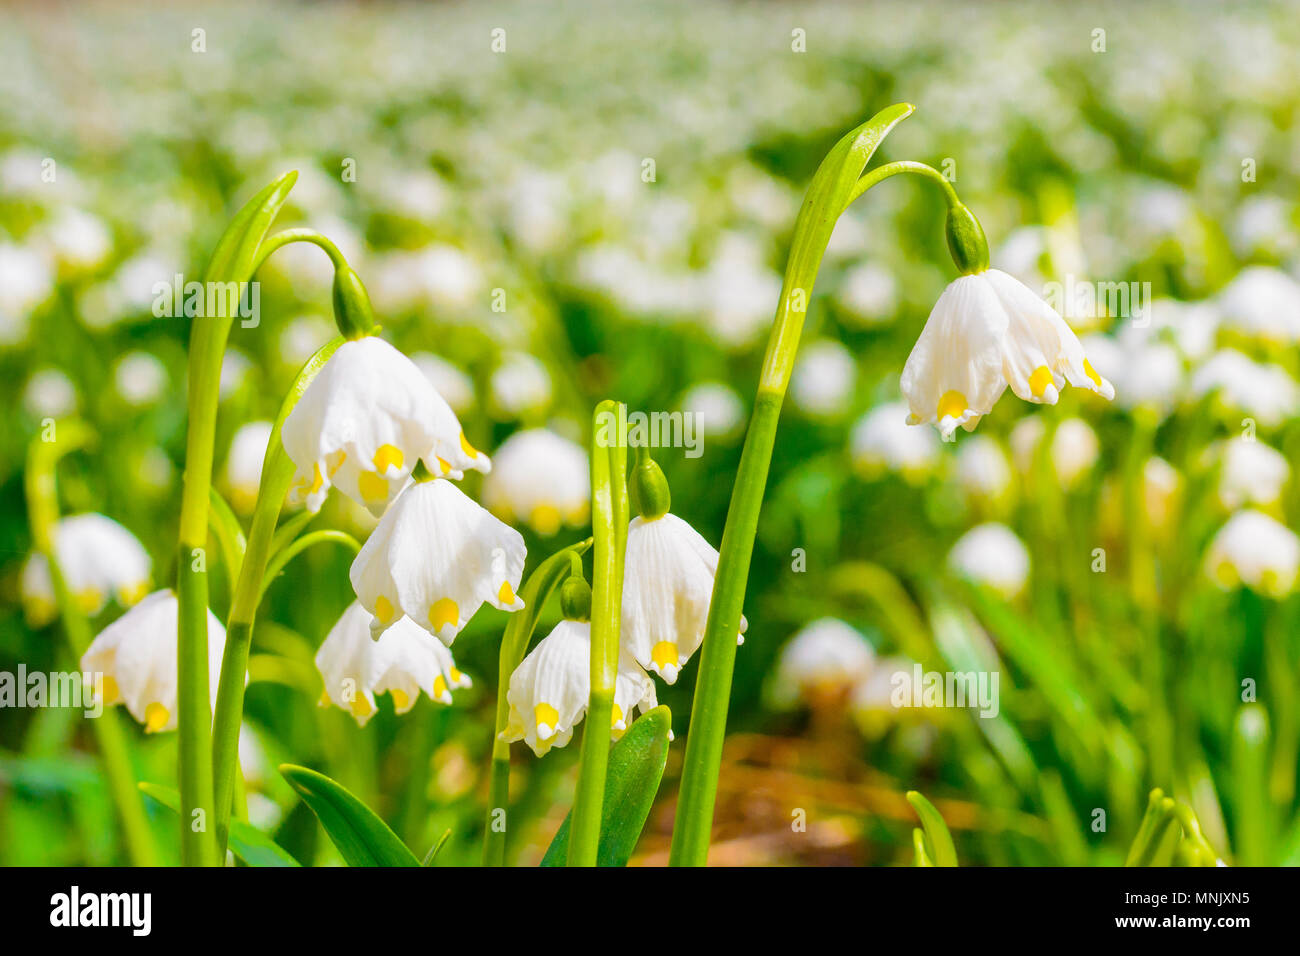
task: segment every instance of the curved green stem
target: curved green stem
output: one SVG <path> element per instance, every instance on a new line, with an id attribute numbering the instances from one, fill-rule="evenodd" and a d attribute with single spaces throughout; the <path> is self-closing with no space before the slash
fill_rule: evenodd
<path id="1" fill-rule="evenodd" d="M 579 771 L 572 818 L 567 863 L 571 866 L 592 866 L 596 864 L 610 742 L 610 732 L 618 658 L 624 562 L 629 515 L 627 484 L 627 441 L 621 425 L 610 428 L 610 422 L 625 422 L 620 403 L 608 399 L 597 406 L 594 417 L 592 457 L 592 522 L 594 542 L 592 603 L 590 629 L 591 649 L 590 692 L 583 732 Z"/>
<path id="2" fill-rule="evenodd" d="M 900 161 L 880 166 L 861 176 L 853 188 L 846 206 L 851 203 L 868 190 L 879 183 L 895 175 L 906 173 L 916 174 L 936 182 L 944 191 L 946 200 L 950 206 L 959 205 L 960 201 L 952 184 L 943 174 L 924 163 L 912 161 Z"/>
<path id="3" fill-rule="evenodd" d="M 736 650 L 736 641 L 754 541 L 780 414 L 817 272 L 836 221 L 850 202 L 873 185 L 901 172 L 940 175 L 921 164 L 891 164 L 863 177 L 863 171 L 881 141 L 895 125 L 914 110 L 909 104 L 897 104 L 884 110 L 840 140 L 821 164 L 811 183 L 797 221 L 779 303 L 763 366 L 752 419 L 747 433 L 725 525 L 713 594 L 700 656 L 700 669 L 693 703 L 670 855 L 670 865 L 705 865 L 707 859 Z"/>
<path id="4" fill-rule="evenodd" d="M 58 461 L 65 455 L 86 446 L 95 438 L 90 428 L 79 422 L 51 423 L 48 442 L 43 435 L 32 442 L 29 448 L 24 478 L 29 522 L 35 548 L 45 559 L 72 662 L 70 669 L 80 669 L 80 659 L 91 642 L 90 625 L 69 590 L 55 551 L 55 528 L 59 519 L 56 470 Z M 115 709 L 106 708 L 107 712 L 91 721 L 109 791 L 122 826 L 122 834 L 128 858 L 134 866 L 157 866 L 159 861 L 140 792 L 137 788 L 121 723 Z"/>
<path id="5" fill-rule="evenodd" d="M 510 744 L 502 737 L 509 718 L 508 692 L 510 677 L 523 659 L 542 610 L 551 593 L 571 572 L 572 567 L 591 546 L 594 540 L 589 538 L 553 554 L 538 566 L 517 592 L 525 607 L 511 616 L 503 634 L 500 648 L 495 725 L 482 862 L 484 866 L 500 866 L 504 864 L 508 821 L 508 789 L 510 762 Z"/>
<path id="6" fill-rule="evenodd" d="M 281 433 L 284 422 L 314 377 L 344 341 L 337 336 L 314 354 L 303 367 L 282 404 L 269 439 L 245 553 L 231 603 L 214 719 L 212 764 L 214 776 L 215 815 L 218 846 L 224 851 L 237 775 L 238 737 L 242 719 L 245 679 L 254 618 L 264 589 L 267 567 L 281 509 L 293 478 L 294 467 L 283 448 Z M 280 553 L 281 557 L 296 546 L 291 542 Z"/>
<path id="7" fill-rule="evenodd" d="M 266 239 L 261 245 L 252 271 L 255 275 L 272 253 L 293 242 L 308 242 L 316 245 L 325 251 L 335 269 L 348 266 L 338 247 L 327 237 L 317 231 L 307 228 L 290 228 L 282 231 Z"/>
<path id="8" fill-rule="evenodd" d="M 259 593 L 259 602 L 269 585 L 291 560 L 306 549 L 317 543 L 334 542 L 343 545 L 352 551 L 354 555 L 360 551 L 361 545 L 353 536 L 335 529 L 320 529 L 296 539 L 273 557 L 267 566 Z"/>
<path id="9" fill-rule="evenodd" d="M 188 409 L 185 467 L 179 525 L 177 562 L 178 626 L 178 693 L 180 813 L 182 860 L 186 865 L 220 865 L 210 824 L 214 809 L 211 740 L 210 680 L 207 645 L 208 590 L 206 548 L 216 420 L 223 353 L 233 321 L 233 309 L 222 315 L 196 317 L 192 323 L 189 350 Z M 264 188 L 237 213 L 217 245 L 204 276 L 207 287 L 233 285 L 242 292 L 253 277 L 255 257 L 270 224 L 296 181 L 297 172 L 288 172 Z"/>

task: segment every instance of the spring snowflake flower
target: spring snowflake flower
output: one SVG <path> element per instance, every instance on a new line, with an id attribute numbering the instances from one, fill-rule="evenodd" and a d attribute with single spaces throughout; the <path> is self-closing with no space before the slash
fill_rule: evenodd
<path id="1" fill-rule="evenodd" d="M 1246 505 L 1269 506 L 1278 501 L 1291 472 L 1290 465 L 1282 454 L 1260 441 L 1239 436 L 1224 443 L 1222 449 L 1222 465 L 1217 496 L 1226 509 L 1233 510 Z"/>
<path id="2" fill-rule="evenodd" d="M 54 552 L 69 590 L 83 612 L 91 617 L 98 614 L 113 597 L 125 608 L 140 602 L 150 589 L 151 559 L 138 540 L 123 526 L 100 514 L 86 513 L 62 518 L 54 529 Z M 32 553 L 21 572 L 20 589 L 28 621 L 34 627 L 48 623 L 56 614 L 55 596 L 48 564 L 43 554 Z"/>
<path id="3" fill-rule="evenodd" d="M 451 688 L 472 687 L 471 679 L 457 669 L 451 653 L 446 646 L 408 618 L 403 617 L 384 630 L 377 641 L 371 638 L 372 615 L 355 600 L 344 612 L 322 643 L 315 660 L 324 683 L 320 706 L 335 705 L 351 713 L 361 727 L 376 713 L 375 694 L 390 692 L 395 712 L 404 714 L 415 705 L 422 690 L 431 699 L 443 704 L 452 704 Z"/>
<path id="4" fill-rule="evenodd" d="M 963 442 L 957 451 L 955 462 L 958 480 L 964 492 L 972 499 L 991 503 L 1000 501 L 1010 491 L 1013 478 L 1011 466 L 1006 454 L 996 440 L 985 435 L 980 435 Z"/>
<path id="5" fill-rule="evenodd" d="M 1256 419 L 1260 425 L 1271 428 L 1294 416 L 1300 408 L 1300 387 L 1282 365 L 1255 362 L 1240 351 L 1225 347 L 1217 351 L 1192 374 L 1190 385 L 1192 396 L 1197 399 L 1212 394 L 1221 407 L 1246 414 Z"/>
<path id="6" fill-rule="evenodd" d="M 478 505 L 448 480 L 432 480 L 412 483 L 387 510 L 350 567 L 350 579 L 361 605 L 374 616 L 370 629 L 376 639 L 404 615 L 449 646 L 483 602 L 508 612 L 524 608 L 516 593 L 523 571 L 526 550 L 522 536 Z"/>
<path id="7" fill-rule="evenodd" d="M 533 356 L 519 352 L 506 355 L 501 364 L 492 374 L 489 384 L 491 401 L 494 409 L 506 418 L 518 418 L 530 413 L 544 411 L 551 403 L 553 386 L 550 374 L 545 365 Z"/>
<path id="8" fill-rule="evenodd" d="M 305 501 L 310 511 L 318 511 L 332 484 L 379 516 L 401 490 L 420 459 L 433 475 L 460 479 L 468 468 L 488 472 L 491 466 L 488 457 L 469 444 L 454 413 L 412 361 L 378 337 L 368 336 L 342 344 L 312 381 L 284 423 L 282 437 L 285 450 L 297 469 L 289 500 Z"/>
<path id="9" fill-rule="evenodd" d="M 1235 329 L 1248 338 L 1281 345 L 1293 344 L 1300 339 L 1300 284 L 1279 269 L 1263 266 L 1253 266 L 1242 270 L 1220 294 L 1219 301 L 1225 327 Z"/>
<path id="10" fill-rule="evenodd" d="M 1074 332 L 1050 306 L 1017 280 L 999 270 L 990 269 L 954 280 L 939 298 L 904 367 L 900 385 L 911 409 L 910 424 L 932 423 L 948 438 L 960 426 L 969 431 L 989 412 L 1008 385 L 1023 400 L 1054 405 L 1065 383 L 1088 389 L 1109 399 L 1114 397 L 1114 387 L 1094 370 Z"/>
<path id="11" fill-rule="evenodd" d="M 811 698 L 822 694 L 842 691 L 867 678 L 873 667 L 875 657 L 873 647 L 864 635 L 843 621 L 835 618 L 822 618 L 807 625 L 791 638 L 782 651 L 777 665 L 773 697 L 781 704 L 790 704 L 797 697 Z"/>
<path id="12" fill-rule="evenodd" d="M 510 742 L 522 740 L 540 757 L 554 747 L 563 747 L 570 741 L 574 728 L 585 716 L 590 690 L 590 623 L 585 621 L 564 620 L 526 656 L 511 676 L 507 696 L 511 713 L 501 738 Z M 610 737 L 617 739 L 627 727 L 635 708 L 643 713 L 657 706 L 654 684 L 626 651 L 621 651 L 616 678 Z"/>
<path id="13" fill-rule="evenodd" d="M 735 437 L 739 432 L 744 420 L 745 407 L 743 402 L 733 389 L 721 383 L 705 382 L 691 387 L 682 397 L 679 403 L 680 410 L 685 414 L 693 415 L 697 420 L 699 429 L 711 439 L 725 441 Z"/>
<path id="14" fill-rule="evenodd" d="M 250 514 L 254 509 L 259 491 L 263 464 L 274 425 L 268 421 L 254 421 L 241 426 L 232 439 L 224 470 L 225 480 L 233 509 L 240 514 Z"/>
<path id="15" fill-rule="evenodd" d="M 1048 451 L 1053 474 L 1065 489 L 1072 488 L 1090 471 L 1100 455 L 1100 445 L 1094 430 L 1082 419 L 1070 418 L 1060 422 L 1055 429 Z M 1012 429 L 1009 440 L 1017 467 L 1022 473 L 1031 474 L 1039 445 L 1046 431 L 1044 420 L 1037 415 L 1021 419 Z"/>
<path id="16" fill-rule="evenodd" d="M 853 428 L 850 439 L 850 453 L 855 470 L 864 477 L 874 477 L 887 471 L 898 471 L 909 482 L 918 482 L 932 472 L 939 459 L 940 443 L 932 431 L 909 427 L 907 423 L 908 409 L 904 402 L 891 402 L 876 407 L 863 416 Z"/>
<path id="17" fill-rule="evenodd" d="M 1030 562 L 1029 554 L 1023 542 L 1006 526 L 998 523 L 985 523 L 969 530 L 955 544 L 947 557 L 950 567 L 961 576 L 975 583 L 989 587 L 1005 598 L 1013 598 L 1023 590 L 1029 574 Z"/>
<path id="18" fill-rule="evenodd" d="M 83 673 L 102 674 L 103 704 L 124 703 L 131 715 L 150 733 L 175 729 L 177 725 L 177 651 L 178 601 L 174 591 L 165 589 L 150 594 L 99 634 L 80 660 Z M 210 704 L 214 707 L 226 635 L 224 628 L 209 609 L 207 613 Z"/>
<path id="19" fill-rule="evenodd" d="M 669 684 L 674 684 L 681 670 L 702 642 L 718 563 L 718 552 L 685 521 L 667 512 L 657 518 L 634 517 L 629 525 L 626 550 L 621 632 L 622 642 L 641 666 L 658 674 Z M 748 622 L 741 616 L 740 635 L 744 633 Z"/>
<path id="20" fill-rule="evenodd" d="M 580 446 L 548 429 L 539 428 L 517 432 L 505 441 L 496 452 L 496 467 L 483 484 L 482 499 L 485 507 L 505 521 L 522 520 L 540 534 L 549 536 L 558 532 L 563 525 L 580 526 L 587 522 L 590 512 L 590 474 L 587 452 Z"/>
<path id="21" fill-rule="evenodd" d="M 129 353 L 121 358 L 115 367 L 114 382 L 116 391 L 128 405 L 135 407 L 150 405 L 159 400 L 167 390 L 168 378 L 166 367 L 158 358 L 147 352 L 137 350 Z"/>
<path id="22" fill-rule="evenodd" d="M 1300 540 L 1293 531 L 1267 515 L 1255 510 L 1243 510 L 1232 516 L 1213 538 L 1208 548 L 1205 564 L 1207 573 L 1221 588 L 1230 589 L 1242 585 L 1270 597 L 1279 599 L 1294 591 L 1300 566 Z"/>

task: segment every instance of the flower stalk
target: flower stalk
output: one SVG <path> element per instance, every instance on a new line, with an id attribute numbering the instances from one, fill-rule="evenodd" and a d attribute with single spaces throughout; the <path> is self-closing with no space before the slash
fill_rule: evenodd
<path id="1" fill-rule="evenodd" d="M 949 243 L 959 268 L 972 268 L 980 259 L 981 231 L 977 237 L 950 182 L 939 172 L 921 163 L 895 162 L 862 174 L 876 149 L 892 128 L 914 110 L 906 103 L 886 108 L 842 138 L 831 150 L 815 174 L 797 220 L 773 327 L 768 343 L 751 421 L 747 432 L 726 521 L 713 593 L 702 648 L 670 854 L 670 865 L 705 865 L 707 859 L 739 629 L 753 546 L 780 415 L 817 273 L 835 224 L 849 204 L 873 186 L 901 172 L 920 175 L 942 186 L 949 208 Z"/>
<path id="2" fill-rule="evenodd" d="M 29 447 L 25 472 L 25 490 L 29 523 L 35 548 L 46 560 L 56 604 L 72 660 L 78 661 L 91 643 L 89 623 L 70 592 L 55 553 L 54 534 L 59 518 L 56 471 L 59 458 L 88 445 L 94 437 L 89 427 L 79 422 L 63 422 L 53 424 L 52 442 L 37 438 Z M 137 787 L 120 721 L 116 713 L 105 713 L 91 722 L 109 790 L 122 827 L 122 835 L 128 857 L 134 866 L 157 866 L 159 861 L 140 792 Z"/>
<path id="3" fill-rule="evenodd" d="M 571 866 L 592 866 L 596 865 L 618 662 L 624 565 L 629 517 L 627 470 L 626 417 L 619 403 L 608 399 L 597 406 L 593 420 L 592 475 L 592 519 L 594 546 L 590 633 L 591 639 L 590 690 L 584 728 L 567 863 Z"/>

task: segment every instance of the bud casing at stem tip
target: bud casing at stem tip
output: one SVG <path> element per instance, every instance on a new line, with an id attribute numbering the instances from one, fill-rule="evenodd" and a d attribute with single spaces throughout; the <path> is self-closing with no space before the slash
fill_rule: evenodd
<path id="1" fill-rule="evenodd" d="M 947 243 L 954 263 L 963 276 L 985 272 L 989 267 L 989 250 L 984 232 L 977 218 L 964 204 L 956 203 L 949 207 L 945 227 Z"/>
<path id="2" fill-rule="evenodd" d="M 592 601 L 592 591 L 585 578 L 578 574 L 574 574 L 565 580 L 561 587 L 560 596 L 561 609 L 563 617 L 567 620 L 585 622 L 590 620 Z"/>
<path id="3" fill-rule="evenodd" d="M 346 263 L 340 263 L 335 270 L 332 293 L 335 321 L 341 335 L 346 339 L 355 340 L 371 333 L 375 327 L 375 320 L 369 296 L 359 276 Z"/>
<path id="4" fill-rule="evenodd" d="M 662 517 L 670 511 L 671 501 L 670 488 L 661 468 L 649 455 L 644 446 L 637 446 L 635 450 L 636 459 L 628 485 L 630 501 L 633 508 L 643 518 L 648 521 Z"/>

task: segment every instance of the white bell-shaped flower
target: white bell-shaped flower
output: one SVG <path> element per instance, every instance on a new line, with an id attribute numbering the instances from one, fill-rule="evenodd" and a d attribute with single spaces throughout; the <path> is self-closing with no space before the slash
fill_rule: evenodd
<path id="1" fill-rule="evenodd" d="M 164 589 L 150 594 L 102 631 L 80 659 L 83 673 L 102 676 L 102 700 L 105 705 L 124 703 L 131 715 L 150 733 L 175 729 L 177 725 L 177 653 L 178 601 L 174 590 Z M 207 613 L 210 705 L 214 707 L 226 635 L 224 627 L 209 609 Z"/>
<path id="2" fill-rule="evenodd" d="M 470 678 L 457 669 L 451 653 L 444 644 L 406 617 L 402 617 L 384 631 L 376 642 L 371 636 L 372 615 L 358 602 L 353 602 L 330 631 L 314 659 L 325 686 L 319 703 L 323 706 L 333 704 L 351 713 L 359 725 L 364 726 L 376 711 L 375 694 L 390 693 L 395 711 L 401 715 L 413 708 L 422 690 L 430 699 L 443 704 L 452 703 L 451 689 L 472 686 Z"/>
<path id="3" fill-rule="evenodd" d="M 100 514 L 85 513 L 63 518 L 57 523 L 54 533 L 54 552 L 68 589 L 84 613 L 93 617 L 101 611 L 114 596 L 123 607 L 131 607 L 150 591 L 151 559 L 138 540 L 120 524 Z M 56 612 L 55 599 L 48 563 L 41 553 L 32 553 L 21 572 L 20 588 L 27 619 L 32 626 L 40 626 L 52 620 Z"/>
<path id="4" fill-rule="evenodd" d="M 511 675 L 507 697 L 511 712 L 501 738 L 510 742 L 522 740 L 540 757 L 554 747 L 563 747 L 571 740 L 574 728 L 585 716 L 590 693 L 590 623 L 585 621 L 563 620 L 524 659 Z M 625 650 L 620 652 L 611 722 L 611 737 L 617 740 L 631 722 L 634 708 L 643 713 L 658 705 L 653 682 Z"/>
<path id="5" fill-rule="evenodd" d="M 521 610 L 525 605 L 517 595 L 527 552 L 522 536 L 478 505 L 449 480 L 413 482 L 387 510 L 350 567 L 350 580 L 361 604 L 375 617 L 369 628 L 376 638 L 404 615 L 449 646 L 483 602 L 507 611 Z"/>
<path id="6" fill-rule="evenodd" d="M 455 414 L 416 365 L 399 351 L 378 337 L 368 336 L 342 344 L 312 381 L 283 425 L 282 444 L 297 469 L 289 500 L 305 502 L 310 511 L 318 510 L 332 484 L 379 516 L 402 489 L 420 459 L 433 475 L 460 479 L 468 468 L 489 472 L 490 459 L 468 443 Z"/>
<path id="7" fill-rule="evenodd" d="M 1208 575 L 1223 588 L 1230 589 L 1242 585 L 1273 598 L 1282 598 L 1294 590 L 1300 568 L 1300 538 L 1289 528 L 1261 512 L 1247 509 L 1234 514 L 1213 538 L 1207 551 L 1205 565 Z"/>
<path id="8" fill-rule="evenodd" d="M 1005 525 L 990 522 L 972 528 L 955 543 L 948 556 L 948 563 L 955 572 L 973 582 L 988 587 L 1005 598 L 1015 597 L 1023 590 L 1030 570 L 1030 556 L 1023 542 Z"/>
<path id="9" fill-rule="evenodd" d="M 718 565 L 718 552 L 686 522 L 670 513 L 651 519 L 638 516 L 630 521 L 627 540 L 621 624 L 621 641 L 641 666 L 658 674 L 671 685 L 702 642 Z M 743 635 L 748 623 L 742 618 L 739 632 Z"/>
<path id="10" fill-rule="evenodd" d="M 496 451 L 495 469 L 483 483 L 482 499 L 484 506 L 506 521 L 521 520 L 542 535 L 555 535 L 563 525 L 581 526 L 587 523 L 590 513 L 590 472 L 587 452 L 579 445 L 548 429 L 539 428 L 520 431 L 510 436 Z"/>
<path id="11" fill-rule="evenodd" d="M 905 365 L 900 382 L 911 411 L 910 424 L 932 423 L 948 438 L 959 425 L 970 431 L 992 408 L 1008 384 L 1019 398 L 1036 403 L 1055 404 L 1065 383 L 1086 388 L 1108 399 L 1115 397 L 1113 386 L 1092 368 L 1075 333 L 1049 305 L 1014 278 L 998 270 L 991 269 L 958 278 L 949 285 L 935 305 Z"/>

